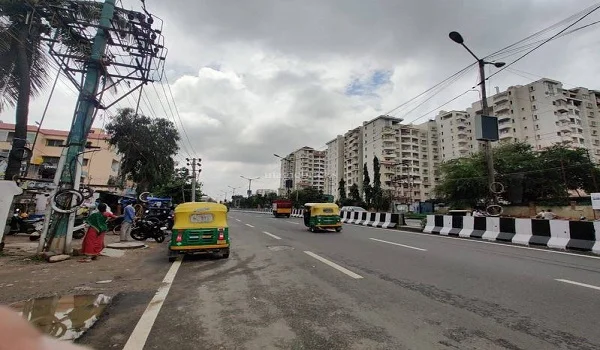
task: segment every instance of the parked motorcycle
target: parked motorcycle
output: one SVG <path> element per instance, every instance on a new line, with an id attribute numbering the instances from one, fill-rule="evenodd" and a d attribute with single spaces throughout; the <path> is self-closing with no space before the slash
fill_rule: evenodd
<path id="1" fill-rule="evenodd" d="M 164 242 L 166 236 L 166 232 L 165 232 L 167 228 L 164 223 L 157 220 L 143 218 L 136 221 L 131 231 L 130 236 L 134 239 L 140 241 L 144 241 L 149 238 L 153 238 L 156 242 L 160 243 Z"/>
<path id="2" fill-rule="evenodd" d="M 10 231 L 7 233 L 10 235 L 21 233 L 31 234 L 37 231 L 38 224 L 40 221 L 43 225 L 44 217 L 28 218 L 21 218 L 16 212 L 11 219 L 10 224 Z"/>
<path id="3" fill-rule="evenodd" d="M 171 210 L 163 209 L 152 209 L 144 211 L 144 219 L 163 222 L 167 228 L 167 230 L 171 230 L 174 224 L 174 219 Z"/>

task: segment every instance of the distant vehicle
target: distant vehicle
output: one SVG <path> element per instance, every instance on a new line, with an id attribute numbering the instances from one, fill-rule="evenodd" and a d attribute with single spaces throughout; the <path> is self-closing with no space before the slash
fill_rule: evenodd
<path id="1" fill-rule="evenodd" d="M 272 203 L 272 212 L 275 217 L 285 217 L 289 218 L 291 216 L 292 206 L 292 202 L 289 200 L 274 200 Z"/>
<path id="2" fill-rule="evenodd" d="M 365 212 L 368 211 L 364 209 L 364 208 L 356 206 L 345 206 L 341 208 L 340 211 L 358 212 Z"/>

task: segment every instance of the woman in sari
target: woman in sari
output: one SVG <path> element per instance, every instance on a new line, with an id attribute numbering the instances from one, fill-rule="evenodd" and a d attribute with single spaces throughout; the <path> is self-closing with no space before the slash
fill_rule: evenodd
<path id="1" fill-rule="evenodd" d="M 104 242 L 105 234 L 108 229 L 107 224 L 107 218 L 104 214 L 107 207 L 103 202 L 98 205 L 98 211 L 90 214 L 86 220 L 86 222 L 89 226 L 82 243 L 82 248 L 81 252 L 86 257 L 78 261 L 82 262 L 89 262 L 96 259 L 104 248 Z"/>

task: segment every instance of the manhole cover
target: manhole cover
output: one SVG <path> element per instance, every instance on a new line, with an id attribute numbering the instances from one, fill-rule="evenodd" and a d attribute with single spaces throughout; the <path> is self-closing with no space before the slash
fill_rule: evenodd
<path id="1" fill-rule="evenodd" d="M 284 245 L 282 246 L 267 246 L 267 248 L 273 251 L 291 250 L 295 249 L 294 248 L 290 246 L 286 246 Z"/>
<path id="2" fill-rule="evenodd" d="M 108 244 L 105 248 L 120 249 L 137 249 L 145 247 L 145 244 L 140 242 L 119 242 L 117 243 Z"/>

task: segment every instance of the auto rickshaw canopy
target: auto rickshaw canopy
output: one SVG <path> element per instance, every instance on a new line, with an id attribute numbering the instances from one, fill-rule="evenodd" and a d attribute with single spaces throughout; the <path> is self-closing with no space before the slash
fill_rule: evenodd
<path id="1" fill-rule="evenodd" d="M 340 211 L 339 206 L 334 203 L 306 203 L 305 206 L 307 210 L 309 210 L 311 216 L 322 215 L 339 215 Z"/>
<path id="2" fill-rule="evenodd" d="M 210 202 L 188 202 L 179 204 L 174 210 L 175 216 L 173 229 L 208 228 L 218 227 L 221 228 L 227 227 L 227 214 L 228 208 L 222 204 Z"/>

